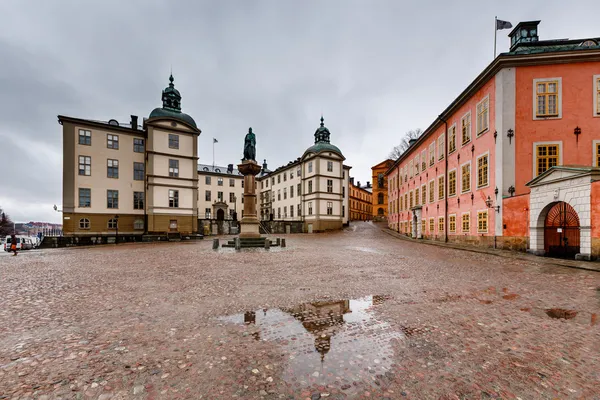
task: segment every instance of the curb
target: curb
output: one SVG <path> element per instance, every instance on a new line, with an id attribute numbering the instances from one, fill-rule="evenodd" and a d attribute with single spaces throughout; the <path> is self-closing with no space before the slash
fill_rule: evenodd
<path id="1" fill-rule="evenodd" d="M 566 263 L 559 259 L 543 257 L 521 255 L 520 253 L 505 250 L 501 250 L 492 252 L 482 248 L 472 247 L 466 247 L 456 246 L 449 244 L 421 239 L 421 240 L 409 238 L 387 228 L 379 228 L 385 233 L 395 238 L 412 242 L 417 243 L 446 248 L 496 256 L 506 258 L 515 258 L 526 261 L 537 261 L 556 266 L 595 272 L 600 272 L 600 263 L 598 267 L 594 267 L 583 265 L 574 265 Z M 598 263 L 590 262 L 592 264 L 596 264 Z M 534 259 L 530 257 L 537 257 Z"/>

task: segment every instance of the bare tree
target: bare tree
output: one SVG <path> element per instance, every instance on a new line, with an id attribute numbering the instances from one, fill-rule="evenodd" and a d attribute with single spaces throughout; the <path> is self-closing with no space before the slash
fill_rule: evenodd
<path id="1" fill-rule="evenodd" d="M 0 236 L 5 236 L 13 233 L 13 223 L 8 215 L 3 212 L 2 208 L 0 208 Z"/>
<path id="2" fill-rule="evenodd" d="M 410 146 L 409 141 L 412 139 L 418 139 L 422 135 L 423 131 L 419 128 L 407 131 L 401 140 L 399 145 L 395 146 L 389 154 L 388 158 L 393 160 L 397 160 L 408 148 Z"/>

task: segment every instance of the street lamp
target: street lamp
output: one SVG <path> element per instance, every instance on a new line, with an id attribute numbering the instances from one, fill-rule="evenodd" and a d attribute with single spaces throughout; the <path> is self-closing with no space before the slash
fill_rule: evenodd
<path id="1" fill-rule="evenodd" d="M 116 233 L 115 244 L 118 244 L 118 225 L 119 215 L 115 215 L 114 220 L 115 218 L 115 225 Z"/>
<path id="2" fill-rule="evenodd" d="M 493 209 L 495 209 L 498 214 L 500 210 L 500 206 L 492 206 L 493 204 L 493 202 L 489 195 L 486 200 L 485 202 L 487 207 Z"/>

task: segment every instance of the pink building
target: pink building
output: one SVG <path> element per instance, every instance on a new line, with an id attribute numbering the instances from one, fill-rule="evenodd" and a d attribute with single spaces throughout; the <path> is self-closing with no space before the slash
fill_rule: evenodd
<path id="1" fill-rule="evenodd" d="M 394 164 L 388 171 L 389 227 L 412 237 L 471 243 L 486 246 L 530 251 L 536 254 L 589 259 L 600 255 L 600 106 L 600 38 L 573 40 L 538 40 L 539 20 L 519 23 L 510 34 L 511 51 L 499 55 L 439 116 Z"/>

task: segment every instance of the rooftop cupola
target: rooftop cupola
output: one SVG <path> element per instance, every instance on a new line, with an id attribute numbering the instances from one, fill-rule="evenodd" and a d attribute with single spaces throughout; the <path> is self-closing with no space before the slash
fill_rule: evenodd
<path id="1" fill-rule="evenodd" d="M 324 125 L 324 119 L 322 115 L 320 121 L 320 127 L 316 130 L 314 135 L 315 139 L 315 144 L 320 143 L 318 142 L 325 143 L 330 143 L 330 131 Z"/>
<path id="2" fill-rule="evenodd" d="M 527 21 L 518 23 L 514 29 L 508 35 L 511 40 L 511 45 L 510 49 L 511 51 L 519 45 L 523 43 L 537 42 L 539 40 L 538 31 L 538 25 L 542 21 L 539 20 L 535 21 Z"/>
<path id="3" fill-rule="evenodd" d="M 196 123 L 192 117 L 186 114 L 181 112 L 181 94 L 174 86 L 174 79 L 172 73 L 169 77 L 169 85 L 162 92 L 162 107 L 154 109 L 150 114 L 148 118 L 163 117 L 170 117 L 185 122 L 193 127 L 197 129 Z"/>

